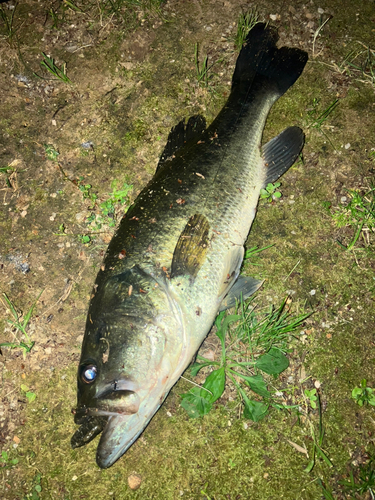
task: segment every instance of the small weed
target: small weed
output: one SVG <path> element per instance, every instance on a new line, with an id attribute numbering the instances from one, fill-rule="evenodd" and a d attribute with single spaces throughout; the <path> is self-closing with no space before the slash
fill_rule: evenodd
<path id="1" fill-rule="evenodd" d="M 87 184 L 83 183 L 84 178 L 85 177 L 81 176 L 79 178 L 78 187 L 82 194 L 83 198 L 91 201 L 92 205 L 92 207 L 94 206 L 98 197 L 95 193 L 91 192 L 92 186 L 91 184 Z"/>
<path id="2" fill-rule="evenodd" d="M 351 242 L 345 247 L 347 250 L 351 250 L 357 242 L 361 234 L 366 235 L 365 241 L 368 246 L 369 242 L 369 233 L 375 231 L 375 186 L 362 196 L 358 190 L 348 190 L 348 194 L 351 199 L 347 205 L 341 204 L 337 210 L 332 215 L 332 216 L 338 228 L 345 227 L 354 227 L 354 235 Z M 339 241 L 341 246 L 343 246 Z"/>
<path id="3" fill-rule="evenodd" d="M 317 405 L 316 402 L 318 398 L 317 391 L 315 388 L 311 390 L 305 389 L 304 392 L 305 396 L 308 400 L 310 404 L 310 406 L 314 409 L 316 409 Z"/>
<path id="4" fill-rule="evenodd" d="M 325 123 L 330 115 L 332 114 L 339 104 L 339 99 L 336 99 L 322 111 L 320 104 L 320 99 L 314 98 L 311 106 L 308 110 L 308 121 L 307 128 L 312 128 L 317 130 L 324 136 L 334 149 L 336 149 L 335 147 L 326 133 L 322 128 Z"/>
<path id="5" fill-rule="evenodd" d="M 53 6 L 48 10 L 48 14 L 52 20 L 52 29 L 57 29 L 59 25 L 65 21 L 65 14 L 69 9 L 77 13 L 85 14 L 75 3 L 70 0 L 65 0 L 60 3 L 57 7 Z"/>
<path id="6" fill-rule="evenodd" d="M 201 495 L 204 495 L 204 499 L 207 500 L 214 500 L 206 493 L 205 489 L 206 490 L 208 486 L 208 483 L 205 483 L 204 487 L 205 488 L 201 490 Z"/>
<path id="7" fill-rule="evenodd" d="M 52 21 L 52 29 L 57 29 L 59 24 L 59 23 L 64 21 L 64 15 L 63 15 L 60 17 L 57 9 L 56 9 L 52 7 L 48 10 L 48 15 L 51 17 Z"/>
<path id="8" fill-rule="evenodd" d="M 322 111 L 319 110 L 320 99 L 313 98 L 312 107 L 308 111 L 308 115 L 311 121 L 308 128 L 314 128 L 320 131 L 322 126 L 326 121 L 333 111 L 335 110 L 339 103 L 339 99 L 335 99 L 327 108 Z"/>
<path id="9" fill-rule="evenodd" d="M 244 261 L 252 259 L 254 257 L 258 257 L 258 254 L 263 251 L 275 245 L 272 244 L 265 247 L 259 248 L 257 247 L 259 246 L 255 246 L 245 250 Z M 252 265 L 257 265 L 253 263 L 252 263 Z"/>
<path id="10" fill-rule="evenodd" d="M 215 322 L 216 334 L 220 341 L 221 347 L 220 361 L 213 361 L 198 355 L 197 362 L 191 366 L 191 375 L 195 377 L 202 368 L 211 366 L 215 369 L 209 374 L 202 386 L 194 387 L 187 393 L 181 395 L 182 399 L 181 406 L 186 410 L 190 417 L 195 418 L 207 414 L 211 409 L 214 402 L 222 396 L 227 379 L 233 384 L 242 400 L 244 408 L 244 417 L 256 421 L 261 420 L 266 414 L 270 405 L 280 408 L 279 404 L 273 404 L 273 398 L 267 387 L 263 374 L 277 376 L 289 366 L 289 361 L 284 352 L 288 336 L 302 325 L 309 314 L 291 317 L 289 311 L 285 311 L 286 299 L 277 310 L 271 309 L 267 315 L 256 314 L 254 309 L 241 303 L 236 314 L 227 315 L 223 312 L 219 314 Z M 248 395 L 248 389 L 262 398 L 262 402 L 251 398 Z M 230 329 L 230 325 L 236 323 L 235 328 Z"/>
<path id="11" fill-rule="evenodd" d="M 91 231 L 87 234 L 79 234 L 78 237 L 79 241 L 83 244 L 89 244 L 91 241 L 91 234 L 98 234 L 99 230 L 104 226 L 115 227 L 116 223 L 116 214 L 123 206 L 129 202 L 129 193 L 132 189 L 134 187 L 126 182 L 120 188 L 117 179 L 112 181 L 111 185 L 112 191 L 110 194 L 108 199 L 98 205 L 98 195 L 92 192 L 92 185 L 83 183 L 84 177 L 80 175 L 79 182 L 75 181 L 84 198 L 90 202 L 90 206 L 89 209 L 93 211 L 86 219 L 86 223 L 90 228 Z M 99 213 L 94 212 L 99 209 Z"/>
<path id="12" fill-rule="evenodd" d="M 222 62 L 222 58 L 208 66 L 208 56 L 206 55 L 201 66 L 199 62 L 198 49 L 198 44 L 195 44 L 195 62 L 197 78 L 198 84 L 202 84 L 204 87 L 208 88 L 208 84 L 210 79 L 214 76 L 214 73 L 209 76 L 209 72 L 214 65 L 218 63 Z M 211 91 L 215 91 L 211 86 L 210 89 Z"/>
<path id="13" fill-rule="evenodd" d="M 33 392 L 29 390 L 29 387 L 23 384 L 21 386 L 21 390 L 25 395 L 29 403 L 33 402 L 36 398 L 36 394 Z"/>
<path id="14" fill-rule="evenodd" d="M 375 84 L 375 50 L 359 41 L 355 42 L 362 47 L 351 51 L 347 54 L 342 62 L 338 64 L 328 65 L 341 74 L 346 73 L 349 77 L 355 76 L 357 80 L 363 83 L 369 83 L 374 86 Z"/>
<path id="15" fill-rule="evenodd" d="M 196 42 L 195 47 L 195 63 L 197 76 L 198 84 L 199 84 L 203 83 L 206 88 L 208 85 L 208 56 L 206 55 L 203 62 L 202 66 L 200 66 L 198 55 L 198 45 Z"/>
<path id="16" fill-rule="evenodd" d="M 129 194 L 133 187 L 125 182 L 121 188 L 117 189 L 118 180 L 114 179 L 111 184 L 112 193 L 110 194 L 110 198 L 100 204 L 100 208 L 103 216 L 115 215 L 116 205 L 123 205 L 129 202 Z"/>
<path id="17" fill-rule="evenodd" d="M 1 453 L 0 460 L 0 467 L 4 468 L 5 467 L 10 467 L 14 466 L 18 464 L 18 459 L 16 458 L 12 459 L 9 457 L 8 452 L 3 450 Z"/>
<path id="18" fill-rule="evenodd" d="M 318 479 L 318 483 L 322 490 L 323 495 L 326 500 L 335 500 L 332 493 L 329 489 L 324 486 L 323 482 L 319 477 Z"/>
<path id="19" fill-rule="evenodd" d="M 10 10 L 10 12 L 9 17 L 5 10 L 5 6 L 4 8 L 3 5 L 0 5 L 0 17 L 4 23 L 5 27 L 6 35 L 10 43 L 11 42 L 12 42 L 13 37 L 15 34 L 18 28 L 14 28 L 14 18 L 18 3 L 19 2 L 15 2 L 14 8 Z"/>
<path id="20" fill-rule="evenodd" d="M 268 201 L 271 202 L 281 198 L 282 194 L 277 190 L 281 185 L 280 181 L 275 183 L 268 183 L 265 189 L 261 189 L 260 192 L 260 198 Z"/>
<path id="21" fill-rule="evenodd" d="M 101 229 L 103 225 L 107 225 L 110 227 L 115 227 L 116 223 L 116 212 L 120 210 L 123 206 L 129 202 L 129 194 L 133 187 L 133 186 L 124 181 L 123 186 L 118 188 L 118 182 L 116 179 L 112 181 L 111 186 L 112 191 L 110 194 L 108 199 L 99 204 L 100 213 L 98 214 L 93 213 L 88 217 L 86 221 L 95 232 Z M 80 190 L 84 193 L 84 197 L 91 199 L 94 205 L 97 199 L 97 195 L 89 193 L 92 185 L 81 185 Z M 93 204 L 92 208 L 94 208 Z"/>
<path id="22" fill-rule="evenodd" d="M 63 82 L 68 84 L 72 84 L 71 80 L 68 77 L 66 73 L 66 65 L 64 62 L 61 69 L 55 64 L 54 59 L 48 56 L 43 52 L 42 53 L 43 59 L 40 63 L 43 69 L 47 70 L 50 73 L 57 79 Z M 43 78 L 35 73 L 34 74 L 40 78 Z"/>
<path id="23" fill-rule="evenodd" d="M 54 233 L 56 235 L 60 236 L 64 236 L 68 233 L 66 233 L 66 228 L 64 224 L 65 223 L 61 223 L 58 228 L 58 232 Z"/>
<path id="24" fill-rule="evenodd" d="M 12 185 L 10 181 L 9 173 L 15 172 L 15 170 L 14 168 L 10 166 L 5 166 L 7 167 L 0 167 L 0 173 L 2 173 L 6 175 L 6 185 L 8 188 L 12 188 Z"/>
<path id="25" fill-rule="evenodd" d="M 78 237 L 79 241 L 83 244 L 89 244 L 91 241 L 91 237 L 88 235 L 80 235 L 82 234 L 78 235 Z"/>
<path id="26" fill-rule="evenodd" d="M 244 43 L 249 32 L 255 25 L 258 21 L 259 16 L 255 8 L 245 13 L 241 13 L 238 20 L 237 27 L 237 31 L 234 39 L 234 43 L 237 50 L 240 51 Z"/>
<path id="27" fill-rule="evenodd" d="M 34 476 L 32 489 L 30 493 L 23 497 L 23 500 L 40 500 L 41 497 L 38 495 L 42 492 L 41 479 L 41 473 L 40 475 L 39 473 Z"/>
<path id="28" fill-rule="evenodd" d="M 319 427 L 318 434 L 316 434 L 313 423 L 308 419 L 307 422 L 309 423 L 311 436 L 313 443 L 312 457 L 310 461 L 304 471 L 308 473 L 312 471 L 315 465 L 317 457 L 322 459 L 329 467 L 332 467 L 333 465 L 326 453 L 323 449 L 323 443 L 325 434 L 322 417 L 322 412 L 319 393 L 313 391 L 308 391 L 310 394 L 314 392 L 313 396 L 316 396 L 312 402 L 310 396 L 309 400 L 312 407 L 312 403 L 314 403 L 316 408 L 318 405 L 319 415 Z M 306 393 L 306 389 L 304 392 Z"/>
<path id="29" fill-rule="evenodd" d="M 30 320 L 31 316 L 36 304 L 40 297 L 43 292 L 42 290 L 37 298 L 28 311 L 24 317 L 18 314 L 15 307 L 5 293 L 2 293 L 7 305 L 11 312 L 15 320 L 7 320 L 11 325 L 25 337 L 26 341 L 19 340 L 14 333 L 15 341 L 13 342 L 0 343 L 0 347 L 19 348 L 23 349 L 24 353 L 24 357 L 28 352 L 30 352 L 35 343 L 35 342 L 31 340 L 26 331 L 27 326 Z"/>
<path id="30" fill-rule="evenodd" d="M 63 4 L 67 9 L 71 9 L 72 11 L 80 13 L 85 13 L 71 0 L 64 0 Z"/>
<path id="31" fill-rule="evenodd" d="M 57 161 L 57 157 L 59 156 L 59 152 L 55 149 L 53 145 L 49 144 L 44 144 L 45 156 L 46 154 L 47 159 L 53 161 Z"/>
<path id="32" fill-rule="evenodd" d="M 367 382 L 366 379 L 362 379 L 360 387 L 355 387 L 352 391 L 352 398 L 356 401 L 359 406 L 367 405 L 368 404 L 372 406 L 375 406 L 375 398 L 374 389 L 371 388 L 367 386 Z"/>
<path id="33" fill-rule="evenodd" d="M 119 21 L 126 22 L 128 30 L 130 26 L 136 26 L 139 22 L 140 18 L 144 20 L 149 15 L 156 15 L 162 18 L 161 5 L 164 0 L 103 0 L 102 2 L 98 2 L 99 13 L 100 17 L 111 17 L 115 16 Z M 141 12 L 143 17 L 138 16 Z"/>
<path id="34" fill-rule="evenodd" d="M 357 495 L 361 495 L 361 498 L 368 498 L 374 500 L 375 498 L 375 478 L 374 459 L 370 458 L 369 462 L 365 465 L 360 465 L 357 474 L 356 473 L 357 479 L 352 469 L 350 472 L 350 481 L 341 481 L 340 484 L 342 484 L 346 490 L 357 496 L 354 498 L 358 498 Z M 364 496 L 367 492 L 371 495 Z"/>

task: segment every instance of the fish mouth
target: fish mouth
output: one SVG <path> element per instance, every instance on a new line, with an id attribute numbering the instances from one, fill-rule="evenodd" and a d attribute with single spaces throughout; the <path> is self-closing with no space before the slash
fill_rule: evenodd
<path id="1" fill-rule="evenodd" d="M 159 408 L 165 398 L 163 398 L 153 407 L 148 407 L 147 411 L 140 411 L 132 415 L 115 415 L 109 416 L 98 445 L 96 456 L 96 461 L 98 466 L 103 469 L 109 468 L 127 451 L 138 438 L 145 429 L 153 416 Z"/>
<path id="2" fill-rule="evenodd" d="M 154 415 L 160 407 L 170 390 L 186 367 L 186 346 L 184 346 L 174 369 L 172 369 L 169 360 L 165 358 L 159 370 L 159 375 L 155 384 L 142 392 L 141 402 L 137 412 L 130 415 L 113 415 L 109 416 L 98 445 L 96 456 L 96 462 L 100 468 L 105 469 L 111 466 L 129 449 L 142 433 L 145 429 Z"/>
<path id="3" fill-rule="evenodd" d="M 75 424 L 81 425 L 71 438 L 71 445 L 73 449 L 84 445 L 91 441 L 106 428 L 108 420 L 112 417 L 123 417 L 136 414 L 139 410 L 140 402 L 139 396 L 136 392 L 128 390 L 111 390 L 105 392 L 99 397 L 94 400 L 95 405 L 89 407 L 83 406 L 73 410 Z"/>
<path id="4" fill-rule="evenodd" d="M 138 394 L 134 393 L 130 394 L 127 390 L 126 399 L 132 396 L 134 400 L 131 405 L 120 404 L 115 407 L 120 411 L 114 411 L 114 408 L 108 410 L 108 405 L 118 401 L 116 397 L 120 398 L 120 394 L 109 394 L 106 399 L 100 402 L 98 407 L 87 408 L 83 407 L 73 410 L 75 423 L 81 425 L 74 434 L 71 439 L 71 445 L 73 449 L 87 444 L 95 438 L 98 434 L 102 433 L 97 450 L 96 459 L 98 466 L 103 469 L 110 467 L 113 463 L 117 461 L 136 440 L 143 431 L 164 400 L 164 397 L 157 400 L 154 405 L 150 407 L 144 404 L 140 406 Z"/>

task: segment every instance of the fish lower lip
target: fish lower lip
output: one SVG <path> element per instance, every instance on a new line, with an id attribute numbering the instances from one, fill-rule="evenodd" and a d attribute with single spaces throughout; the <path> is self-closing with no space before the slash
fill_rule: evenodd
<path id="1" fill-rule="evenodd" d="M 133 420 L 135 416 L 126 416 L 119 415 L 115 416 L 110 416 L 101 436 L 96 455 L 96 460 L 99 467 L 105 469 L 113 465 L 137 439 L 144 429 L 144 425 L 139 425 L 138 419 L 136 419 L 136 424 Z M 134 433 L 134 428 L 136 429 Z"/>

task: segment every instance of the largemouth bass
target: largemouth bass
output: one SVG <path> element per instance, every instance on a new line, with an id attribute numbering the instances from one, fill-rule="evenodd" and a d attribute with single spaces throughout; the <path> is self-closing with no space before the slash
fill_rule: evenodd
<path id="1" fill-rule="evenodd" d="M 202 117 L 193 117 L 185 124 L 182 120 L 171 132 L 153 178 L 139 195 L 122 220 L 109 246 L 96 280 L 89 308 L 78 373 L 78 403 L 75 412 L 75 422 L 81 425 L 72 438 L 73 448 L 86 444 L 102 431 L 96 458 L 100 468 L 108 468 L 135 442 L 190 362 L 210 330 L 218 312 L 234 305 L 239 298 L 248 298 L 262 283 L 239 275 L 244 253 L 244 245 L 254 218 L 261 188 L 280 177 L 296 160 L 303 146 L 305 136 L 300 128 L 290 127 L 261 148 L 261 139 L 267 116 L 273 103 L 291 87 L 302 72 L 307 60 L 307 53 L 295 48 L 277 48 L 277 29 L 258 23 L 250 32 L 237 60 L 229 100 L 208 129 Z"/>

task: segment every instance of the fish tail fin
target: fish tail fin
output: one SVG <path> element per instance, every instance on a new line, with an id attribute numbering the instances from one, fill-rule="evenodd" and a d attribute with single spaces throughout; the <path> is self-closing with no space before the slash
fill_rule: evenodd
<path id="1" fill-rule="evenodd" d="M 249 33 L 238 57 L 235 70 L 232 81 L 232 93 L 243 92 L 248 93 L 250 88 L 254 86 L 263 90 L 268 90 L 280 97 L 292 86 L 301 74 L 308 58 L 307 53 L 299 49 L 286 47 L 278 49 L 276 46 L 278 39 L 277 29 L 262 23 L 257 23 Z"/>

